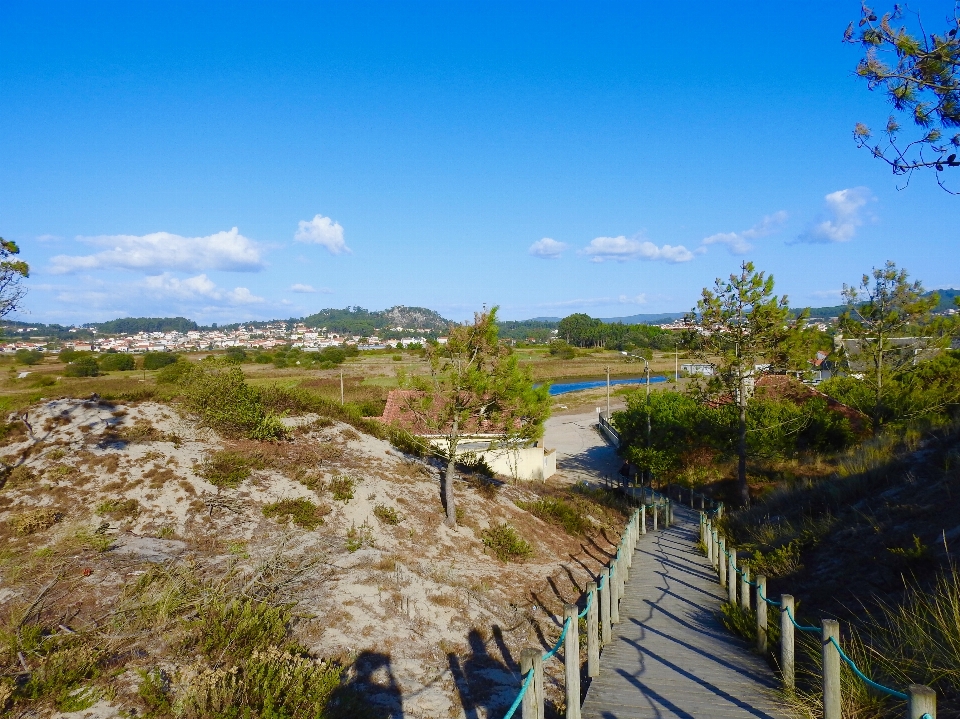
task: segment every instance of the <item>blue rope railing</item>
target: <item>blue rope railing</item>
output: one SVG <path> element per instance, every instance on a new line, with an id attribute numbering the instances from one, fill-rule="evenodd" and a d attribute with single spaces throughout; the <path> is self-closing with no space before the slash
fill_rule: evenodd
<path id="1" fill-rule="evenodd" d="M 868 677 L 844 651 L 835 637 L 831 636 L 828 641 L 836 648 L 839 655 L 852 671 L 860 680 L 873 689 L 886 694 L 899 700 L 906 701 L 910 698 L 908 694 L 883 685 Z M 768 598 L 757 582 L 749 580 L 745 571 L 739 567 L 734 567 L 736 573 L 745 579 L 747 584 L 757 588 L 757 596 L 769 605 L 777 607 L 782 607 L 781 612 L 785 613 L 794 627 L 801 631 L 809 633 L 821 633 L 821 628 L 813 626 L 802 625 L 797 622 L 790 607 L 784 607 L 782 603 Z M 724 547 L 721 552 L 729 559 L 733 557 L 731 553 Z M 919 719 L 934 719 L 930 714 L 925 713 Z"/>
<path id="2" fill-rule="evenodd" d="M 504 716 L 504 719 L 512 719 L 517 709 L 520 705 L 533 680 L 534 674 L 533 667 L 527 673 L 526 677 L 517 696 Z"/>
<path id="3" fill-rule="evenodd" d="M 558 652 L 564 641 L 570 622 L 569 617 L 564 623 L 562 632 L 555 645 L 546 653 L 542 657 L 543 661 L 545 662 L 552 658 Z"/>
<path id="4" fill-rule="evenodd" d="M 834 646 L 843 660 L 848 664 L 853 671 L 860 679 L 873 688 L 888 694 L 902 700 L 910 699 L 906 693 L 900 692 L 880 684 L 867 677 L 846 654 L 832 635 L 829 640 Z"/>
<path id="5" fill-rule="evenodd" d="M 593 593 L 588 593 L 587 597 L 587 601 L 583 611 L 578 614 L 578 619 L 585 618 L 591 606 L 593 599 Z"/>

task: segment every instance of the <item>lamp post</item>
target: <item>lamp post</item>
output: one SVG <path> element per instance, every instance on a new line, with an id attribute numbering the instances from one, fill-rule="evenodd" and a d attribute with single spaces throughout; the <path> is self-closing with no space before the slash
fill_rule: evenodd
<path id="1" fill-rule="evenodd" d="M 645 357 L 628 353 L 625 350 L 620 353 L 628 357 L 642 360 L 645 364 L 646 384 L 645 404 L 646 408 L 646 445 L 649 450 L 651 444 L 651 427 L 650 404 L 650 366 L 648 361 Z M 653 479 L 648 477 L 648 479 Z"/>

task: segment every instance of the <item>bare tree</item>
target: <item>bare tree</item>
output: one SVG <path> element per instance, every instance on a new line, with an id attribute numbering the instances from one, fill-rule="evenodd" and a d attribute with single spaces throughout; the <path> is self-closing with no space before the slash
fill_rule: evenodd
<path id="1" fill-rule="evenodd" d="M 26 289 L 21 284 L 23 279 L 29 277 L 29 267 L 27 263 L 21 260 L 13 259 L 21 251 L 15 242 L 6 240 L 0 237 L 0 318 L 4 317 L 19 309 L 22 300 L 26 293 Z"/>

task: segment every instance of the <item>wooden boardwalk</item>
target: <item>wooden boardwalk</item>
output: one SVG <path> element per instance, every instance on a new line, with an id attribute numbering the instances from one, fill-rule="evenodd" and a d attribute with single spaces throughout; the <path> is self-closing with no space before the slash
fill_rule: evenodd
<path id="1" fill-rule="evenodd" d="M 676 506 L 675 525 L 655 533 L 649 532 L 639 540 L 620 610 L 621 623 L 614 625 L 613 639 L 601 655 L 599 677 L 593 679 L 582 708 L 582 719 L 638 719 L 679 717 L 685 719 L 787 719 L 789 713 L 777 703 L 774 695 L 777 684 L 769 666 L 748 648 L 747 643 L 731 635 L 716 618 L 724 596 L 713 569 L 696 548 L 700 523 L 696 512 Z"/>

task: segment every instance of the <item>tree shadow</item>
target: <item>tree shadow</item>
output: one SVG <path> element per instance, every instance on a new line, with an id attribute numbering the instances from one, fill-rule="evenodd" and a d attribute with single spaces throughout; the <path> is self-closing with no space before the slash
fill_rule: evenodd
<path id="1" fill-rule="evenodd" d="M 331 702 L 332 716 L 341 719 L 353 718 L 360 719 L 404 719 L 402 691 L 393 674 L 389 655 L 377 652 L 365 651 L 357 657 L 351 668 L 352 672 L 351 678 L 335 691 Z"/>

